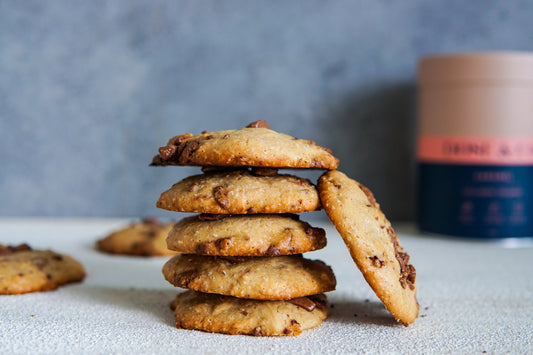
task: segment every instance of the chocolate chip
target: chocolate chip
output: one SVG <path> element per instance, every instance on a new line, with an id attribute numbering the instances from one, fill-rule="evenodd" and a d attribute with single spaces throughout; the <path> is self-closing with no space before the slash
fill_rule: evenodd
<path id="1" fill-rule="evenodd" d="M 159 156 L 160 156 L 162 160 L 168 160 L 172 157 L 174 156 L 174 155 L 177 151 L 178 147 L 175 145 L 166 145 L 168 146 L 160 147 L 159 150 Z"/>
<path id="2" fill-rule="evenodd" d="M 32 249 L 29 245 L 24 243 L 25 244 L 20 244 L 15 246 L 11 246 L 5 245 L 0 244 L 0 256 L 2 255 L 6 255 L 18 252 L 27 251 L 31 251 Z"/>
<path id="3" fill-rule="evenodd" d="M 231 264 L 236 264 L 244 262 L 250 259 L 250 257 L 240 256 L 215 256 L 215 258 L 225 260 L 229 262 Z"/>
<path id="4" fill-rule="evenodd" d="M 197 276 L 197 275 L 196 271 L 192 270 L 191 270 L 175 275 L 173 280 L 173 284 L 179 287 L 187 288 L 190 282 L 194 280 Z"/>
<path id="5" fill-rule="evenodd" d="M 290 330 L 286 328 L 283 330 L 283 332 L 286 336 L 287 335 L 290 333 Z"/>
<path id="6" fill-rule="evenodd" d="M 64 260 L 62 255 L 58 254 L 54 254 L 52 257 L 52 259 L 56 260 L 57 261 L 62 261 Z"/>
<path id="7" fill-rule="evenodd" d="M 400 275 L 399 282 L 403 288 L 409 287 L 412 291 L 416 287 L 414 286 L 416 278 L 416 270 L 414 266 L 409 264 L 409 260 L 410 258 L 408 254 L 404 252 L 399 243 L 399 239 L 391 226 L 387 227 L 387 232 L 393 244 L 395 252 L 395 256 L 400 266 Z"/>
<path id="8" fill-rule="evenodd" d="M 226 210 L 230 207 L 230 202 L 228 198 L 228 194 L 222 186 L 216 186 L 213 191 L 215 200 L 220 206 L 221 207 Z"/>
<path id="9" fill-rule="evenodd" d="M 295 319 L 291 319 L 290 324 L 292 325 L 299 324 Z"/>
<path id="10" fill-rule="evenodd" d="M 206 243 L 203 243 L 196 245 L 195 250 L 195 254 L 200 255 L 204 255 L 208 253 L 209 249 L 208 244 Z"/>
<path id="11" fill-rule="evenodd" d="M 277 256 L 281 255 L 281 250 L 276 246 L 270 246 L 266 252 L 265 253 L 266 256 Z"/>
<path id="12" fill-rule="evenodd" d="M 180 145 L 187 139 L 192 137 L 194 136 L 190 133 L 186 133 L 184 134 L 172 137 L 168 142 L 167 145 L 171 144 L 179 146 Z"/>
<path id="13" fill-rule="evenodd" d="M 48 260 L 46 258 L 42 257 L 36 257 L 31 260 L 31 262 L 39 268 L 39 270 L 41 270 L 48 264 Z"/>
<path id="14" fill-rule="evenodd" d="M 310 312 L 314 310 L 316 306 L 316 303 L 308 297 L 297 297 L 299 298 L 294 298 L 287 301 L 298 306 Z"/>
<path id="15" fill-rule="evenodd" d="M 266 122 L 262 120 L 258 120 L 258 121 L 253 122 L 247 125 L 246 128 L 270 128 L 267 122 Z"/>
<path id="16" fill-rule="evenodd" d="M 197 216 L 200 221 L 210 221 L 223 219 L 227 215 L 219 214 L 211 214 L 203 213 Z"/>
<path id="17" fill-rule="evenodd" d="M 361 184 L 359 184 L 359 188 L 364 192 L 367 198 L 372 206 L 376 207 L 377 203 L 372 193 L 368 188 Z"/>
<path id="18" fill-rule="evenodd" d="M 274 176 L 278 174 L 278 169 L 274 168 L 254 167 L 252 167 L 251 170 L 252 175 L 259 176 Z"/>
<path id="19" fill-rule="evenodd" d="M 215 246 L 219 251 L 223 251 L 227 249 L 230 245 L 231 238 L 227 237 L 225 238 L 221 238 L 216 240 L 215 242 Z"/>
<path id="20" fill-rule="evenodd" d="M 368 258 L 370 259 L 373 266 L 379 268 L 383 267 L 385 265 L 385 261 L 381 260 L 378 256 L 372 256 Z"/>
<path id="21" fill-rule="evenodd" d="M 159 154 L 153 157 L 152 162 L 148 165 L 151 166 L 162 166 L 167 165 L 163 160 Z"/>
<path id="22" fill-rule="evenodd" d="M 179 156 L 179 159 L 180 163 L 184 163 L 188 162 L 191 157 L 194 153 L 200 146 L 200 142 L 196 141 L 192 141 L 187 143 L 186 143 L 184 148 Z"/>
<path id="23" fill-rule="evenodd" d="M 147 238 L 148 239 L 152 239 L 156 238 L 158 234 L 156 229 L 151 229 L 149 230 L 144 233 Z"/>
<path id="24" fill-rule="evenodd" d="M 145 217 L 141 219 L 141 223 L 148 224 L 152 224 L 156 225 L 161 223 L 160 222 L 158 218 L 154 217 Z"/>

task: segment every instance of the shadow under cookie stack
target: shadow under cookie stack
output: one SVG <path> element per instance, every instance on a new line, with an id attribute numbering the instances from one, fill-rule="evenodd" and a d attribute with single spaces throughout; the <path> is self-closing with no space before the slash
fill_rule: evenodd
<path id="1" fill-rule="evenodd" d="M 168 248 L 181 253 L 168 261 L 163 268 L 164 278 L 175 286 L 189 290 L 178 295 L 172 304 L 178 328 L 230 334 L 246 334 L 260 336 L 285 335 L 299 335 L 302 331 L 320 325 L 330 312 L 324 292 L 335 290 L 336 281 L 332 269 L 320 261 L 306 259 L 300 254 L 323 248 L 326 244 L 325 231 L 300 220 L 296 213 L 316 211 L 321 206 L 316 186 L 308 180 L 292 175 L 278 174 L 278 168 L 300 169 L 305 168 L 331 170 L 336 169 L 338 161 L 329 150 L 312 142 L 272 131 L 264 121 L 257 121 L 242 129 L 213 132 L 205 131 L 198 135 L 186 134 L 171 138 L 166 146 L 160 148 L 152 163 L 157 166 L 174 165 L 201 166 L 203 174 L 188 177 L 175 184 L 160 196 L 156 207 L 172 211 L 199 214 L 179 220 L 167 237 Z"/>

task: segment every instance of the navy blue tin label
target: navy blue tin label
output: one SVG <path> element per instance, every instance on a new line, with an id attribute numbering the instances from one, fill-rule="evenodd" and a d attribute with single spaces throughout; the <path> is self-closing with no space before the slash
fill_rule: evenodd
<path id="1" fill-rule="evenodd" d="M 533 237 L 533 165 L 524 166 L 506 165 L 473 165 L 420 162 L 418 166 L 418 217 L 420 229 L 427 232 L 459 236 L 483 238 Z"/>

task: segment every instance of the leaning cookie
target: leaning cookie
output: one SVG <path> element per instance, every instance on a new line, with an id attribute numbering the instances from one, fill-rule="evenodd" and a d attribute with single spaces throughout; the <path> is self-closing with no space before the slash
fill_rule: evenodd
<path id="1" fill-rule="evenodd" d="M 257 121 L 242 129 L 211 132 L 205 131 L 198 135 L 188 133 L 171 138 L 166 146 L 159 148 L 159 154 L 154 157 L 151 165 L 183 165 L 206 166 L 241 166 L 287 168 L 337 169 L 338 159 L 334 157 L 329 149 L 320 146 L 311 141 L 297 138 L 270 130 L 265 121 Z"/>
<path id="2" fill-rule="evenodd" d="M 284 300 L 326 292 L 334 290 L 336 285 L 335 277 L 330 267 L 318 260 L 308 260 L 298 255 L 270 257 L 217 257 L 186 254 L 182 254 L 171 259 L 165 264 L 162 270 L 166 280 L 175 286 L 210 293 L 214 293 L 243 298 L 266 300 Z"/>
<path id="3" fill-rule="evenodd" d="M 385 217 L 369 189 L 338 171 L 330 171 L 321 176 L 318 183 L 321 201 L 328 216 L 346 243 L 353 259 L 369 284 L 391 314 L 399 321 L 406 326 L 413 322 L 418 315 L 419 307 L 416 297 L 417 290 L 415 284 L 416 270 L 409 262 L 409 255 L 403 250 L 395 233 L 390 223 Z"/>
<path id="4" fill-rule="evenodd" d="M 67 283 L 81 281 L 86 275 L 84 267 L 77 261 L 67 255 L 56 253 L 50 250 L 34 250 L 26 244 L 15 246 L 0 245 L 0 295 L 15 294 L 22 294 L 32 292 L 46 291 L 55 289 L 59 286 Z"/>
<path id="5" fill-rule="evenodd" d="M 184 218 L 177 223 L 168 235 L 167 242 L 168 248 L 183 253 L 206 255 L 246 256 L 272 256 L 298 254 L 320 249 L 326 246 L 325 230 L 313 227 L 306 222 L 300 221 L 298 215 L 290 214 L 217 215 L 208 215 L 202 214 L 196 216 Z"/>
<path id="6" fill-rule="evenodd" d="M 97 241 L 97 248 L 102 251 L 113 254 L 117 254 L 143 256 L 152 256 L 175 255 L 176 252 L 168 249 L 166 243 L 166 238 L 173 226 L 174 222 L 164 223 L 154 218 L 145 218 L 139 222 L 133 223 L 123 228 L 113 232 L 104 238 Z"/>
<path id="7" fill-rule="evenodd" d="M 257 176 L 246 170 L 208 173 L 188 177 L 175 184 L 168 190 L 162 193 L 157 203 L 157 207 L 171 211 L 201 213 L 219 214 L 289 213 L 310 212 L 320 208 L 318 193 L 315 186 L 309 180 L 290 175 Z"/>
<path id="8" fill-rule="evenodd" d="M 287 301 L 267 301 L 244 299 L 192 291 L 188 291 L 178 295 L 171 305 L 174 312 L 177 328 L 193 329 L 216 333 L 264 336 L 289 335 L 293 336 L 300 335 L 302 331 L 318 326 L 329 314 L 329 306 L 325 295 L 315 295 Z"/>

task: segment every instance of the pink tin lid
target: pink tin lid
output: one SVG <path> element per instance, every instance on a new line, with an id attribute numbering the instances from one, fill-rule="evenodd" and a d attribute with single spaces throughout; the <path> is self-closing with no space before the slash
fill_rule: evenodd
<path id="1" fill-rule="evenodd" d="M 533 85 L 533 52 L 504 52 L 477 52 L 456 54 L 434 55 L 424 57 L 419 61 L 418 72 L 419 84 L 423 86 L 444 85 L 487 85 L 496 84 L 501 85 L 507 83 L 512 84 Z"/>

